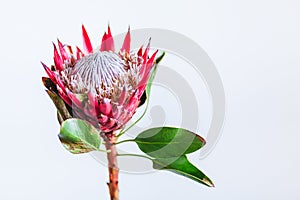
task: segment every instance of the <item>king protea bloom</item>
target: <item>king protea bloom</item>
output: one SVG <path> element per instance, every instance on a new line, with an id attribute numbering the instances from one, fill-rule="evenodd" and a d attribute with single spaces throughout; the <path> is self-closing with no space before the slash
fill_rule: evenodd
<path id="1" fill-rule="evenodd" d="M 88 35 L 83 25 L 82 27 L 83 45 L 83 51 L 76 47 L 75 51 L 71 46 L 63 44 L 58 40 L 58 48 L 53 42 L 54 48 L 54 63 L 50 68 L 42 63 L 51 83 L 52 87 L 47 88 L 61 98 L 70 112 L 71 117 L 83 119 L 91 123 L 100 130 L 105 133 L 111 132 L 122 128 L 132 117 L 139 105 L 154 64 L 154 62 L 157 51 L 149 56 L 150 44 L 150 39 L 146 48 L 141 47 L 137 53 L 131 52 L 130 47 L 131 38 L 129 29 L 126 35 L 122 47 L 119 51 L 115 51 L 113 38 L 109 26 L 107 33 L 104 34 L 100 47 L 95 49 L 93 48 Z"/>

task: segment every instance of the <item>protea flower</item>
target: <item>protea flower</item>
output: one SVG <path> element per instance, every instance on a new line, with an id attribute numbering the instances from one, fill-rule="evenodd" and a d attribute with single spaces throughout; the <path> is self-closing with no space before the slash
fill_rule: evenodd
<path id="1" fill-rule="evenodd" d="M 62 44 L 58 39 L 58 48 L 53 42 L 54 48 L 54 64 L 50 68 L 42 63 L 50 79 L 44 79 L 44 83 L 47 82 L 46 87 L 53 93 L 59 96 L 64 102 L 72 117 L 86 120 L 105 133 L 111 132 L 122 128 L 131 118 L 135 112 L 139 104 L 146 85 L 148 81 L 157 51 L 149 57 L 150 43 L 150 39 L 146 48 L 141 47 L 137 53 L 131 52 L 130 47 L 131 36 L 129 29 L 126 35 L 122 47 L 119 51 L 115 51 L 113 38 L 109 26 L 107 33 L 104 34 L 100 48 L 93 48 L 88 35 L 83 25 L 82 27 L 83 43 L 83 52 L 77 46 L 75 52 L 71 46 Z"/>
<path id="2" fill-rule="evenodd" d="M 67 150 L 72 153 L 86 153 L 92 151 L 103 151 L 101 144 L 105 145 L 107 157 L 109 174 L 109 180 L 108 184 L 111 200 L 119 200 L 118 177 L 119 172 L 117 158 L 119 156 L 136 156 L 150 159 L 153 163 L 153 169 L 172 171 L 208 186 L 214 186 L 208 177 L 188 161 L 186 155 L 200 149 L 205 143 L 204 139 L 192 132 L 181 128 L 167 127 L 158 127 L 145 130 L 134 139 L 118 141 L 121 135 L 129 129 L 116 133 L 129 121 L 144 98 L 146 85 L 152 81 L 157 65 L 164 55 L 164 53 L 155 61 L 157 50 L 150 56 L 150 39 L 146 48 L 141 47 L 137 53 L 130 50 L 130 29 L 126 34 L 123 45 L 119 51 L 115 51 L 113 38 L 109 26 L 107 31 L 102 38 L 102 42 L 99 48 L 93 48 L 84 26 L 82 26 L 83 44 L 83 52 L 77 46 L 75 52 L 71 46 L 62 44 L 58 39 L 58 48 L 54 43 L 54 63 L 50 68 L 42 64 L 49 78 L 43 78 L 43 82 L 58 111 L 58 119 L 61 124 L 59 139 Z M 146 155 L 132 154 L 121 154 L 117 153 L 116 145 L 124 142 L 135 142 Z M 145 93 L 149 94 L 151 84 L 149 84 Z"/>

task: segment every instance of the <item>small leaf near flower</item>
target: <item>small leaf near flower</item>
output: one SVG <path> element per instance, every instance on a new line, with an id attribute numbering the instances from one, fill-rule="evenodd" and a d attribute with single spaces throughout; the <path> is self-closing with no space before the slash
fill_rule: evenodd
<path id="1" fill-rule="evenodd" d="M 171 127 L 159 127 L 155 128 L 152 128 L 144 131 L 137 136 L 134 140 L 137 144 L 141 151 L 145 153 L 154 158 L 164 158 L 179 157 L 183 155 L 191 153 L 198 150 L 205 145 L 205 140 L 201 137 L 192 132 L 184 129 Z"/>
<path id="2" fill-rule="evenodd" d="M 100 149 L 101 139 L 98 130 L 90 124 L 89 123 L 79 119 L 72 118 L 67 120 L 62 123 L 60 131 L 59 138 L 62 143 L 66 149 L 70 152 L 75 154 L 86 153 L 92 151 L 99 151 Z"/>
<path id="3" fill-rule="evenodd" d="M 66 120 L 70 118 L 72 118 L 72 117 L 67 108 L 64 102 L 61 98 L 60 96 L 53 92 L 49 90 L 46 90 L 46 91 L 51 99 L 55 105 L 58 111 L 58 118 L 61 123 L 61 120 L 59 119 Z"/>
<path id="4" fill-rule="evenodd" d="M 42 77 L 42 81 L 44 85 L 48 90 L 52 91 L 52 92 L 57 94 L 58 93 L 56 85 L 53 83 L 51 79 L 46 77 Z"/>
<path id="5" fill-rule="evenodd" d="M 153 161 L 153 167 L 154 169 L 163 170 L 167 170 L 186 177 L 191 179 L 195 181 L 210 187 L 214 187 L 214 185 L 212 181 L 201 171 L 199 169 L 189 162 L 186 156 L 182 156 L 178 158 L 164 158 L 151 160 Z"/>

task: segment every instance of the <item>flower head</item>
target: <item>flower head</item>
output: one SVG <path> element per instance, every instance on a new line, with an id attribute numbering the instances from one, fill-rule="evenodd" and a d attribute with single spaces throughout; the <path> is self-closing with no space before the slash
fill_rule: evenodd
<path id="1" fill-rule="evenodd" d="M 72 117 L 85 119 L 104 132 L 109 132 L 120 129 L 130 120 L 138 106 L 146 85 L 148 81 L 157 51 L 149 57 L 150 43 L 150 39 L 146 48 L 141 47 L 137 53 L 131 52 L 130 47 L 130 29 L 126 34 L 122 48 L 116 52 L 114 48 L 114 42 L 109 25 L 108 30 L 103 37 L 100 49 L 93 49 L 91 42 L 83 25 L 82 28 L 83 42 L 84 52 L 77 47 L 75 52 L 70 45 L 63 45 L 58 39 L 58 48 L 53 42 L 54 50 L 54 64 L 50 68 L 42 63 L 49 77 L 48 82 L 51 82 L 52 87 L 46 87 L 61 98 L 68 109 Z"/>

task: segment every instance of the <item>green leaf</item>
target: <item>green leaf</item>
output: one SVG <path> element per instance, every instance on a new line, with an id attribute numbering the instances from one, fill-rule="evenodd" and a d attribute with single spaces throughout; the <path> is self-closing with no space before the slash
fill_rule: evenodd
<path id="1" fill-rule="evenodd" d="M 97 151 L 101 150 L 100 149 L 101 139 L 98 130 L 90 124 L 89 123 L 79 119 L 72 118 L 67 120 L 63 122 L 60 131 L 59 138 L 62 143 L 67 150 L 74 154 L 85 153 L 96 150 Z"/>
<path id="2" fill-rule="evenodd" d="M 162 158 L 179 157 L 183 155 L 191 153 L 199 149 L 204 146 L 205 142 L 203 138 L 196 134 L 187 130 L 181 128 L 167 127 L 159 127 L 155 128 L 152 128 L 144 131 L 137 136 L 134 140 L 142 151 L 152 157 L 157 158 Z"/>
<path id="3" fill-rule="evenodd" d="M 212 181 L 201 171 L 199 169 L 189 162 L 186 156 L 182 156 L 178 158 L 174 158 L 154 159 L 153 162 L 153 167 L 154 169 L 163 170 L 167 170 L 186 177 L 205 185 L 210 187 L 214 187 L 214 185 Z"/>

